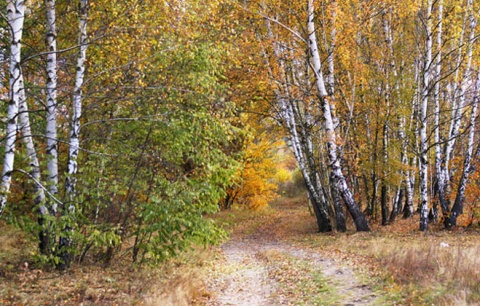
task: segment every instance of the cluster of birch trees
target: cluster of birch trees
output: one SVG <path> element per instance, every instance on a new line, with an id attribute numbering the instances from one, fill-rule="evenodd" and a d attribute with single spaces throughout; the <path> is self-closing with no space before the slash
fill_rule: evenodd
<path id="1" fill-rule="evenodd" d="M 47 254 L 55 250 L 55 238 L 50 229 L 51 218 L 57 215 L 59 207 L 64 215 L 75 213 L 72 205 L 58 199 L 59 180 L 57 122 L 58 111 L 57 90 L 58 71 L 57 66 L 57 34 L 55 0 L 45 1 L 45 68 L 46 73 L 44 102 L 45 108 L 45 150 L 46 168 L 44 174 L 46 179 L 42 181 L 42 173 L 36 147 L 33 138 L 22 64 L 22 44 L 24 35 L 25 19 L 28 10 L 26 1 L 6 1 L 6 31 L 8 31 L 9 50 L 4 48 L 2 56 L 5 60 L 8 58 L 9 83 L 7 100 L 8 106 L 6 122 L 5 145 L 0 192 L 0 215 L 4 212 L 11 186 L 12 176 L 16 170 L 29 177 L 34 183 L 34 199 L 38 212 L 38 221 L 42 228 L 40 232 L 40 249 L 42 253 Z M 78 42 L 79 49 L 74 80 L 73 99 L 71 114 L 70 136 L 67 141 L 69 145 L 65 190 L 70 203 L 75 196 L 75 183 L 77 171 L 77 161 L 79 146 L 80 119 L 82 107 L 82 88 L 85 72 L 85 65 L 87 42 L 87 1 L 83 0 L 79 2 L 78 19 Z M 25 148 L 25 153 L 30 169 L 26 171 L 14 167 L 17 140 L 21 140 Z M 58 240 L 59 248 L 66 249 L 71 243 L 70 234 L 66 233 Z M 67 266 L 70 260 L 68 252 L 62 252 L 63 262 Z M 69 226 L 65 226 L 64 231 L 71 230 Z"/>
<path id="2" fill-rule="evenodd" d="M 320 231 L 330 231 L 334 223 L 339 231 L 346 231 L 343 203 L 354 221 L 357 230 L 368 231 L 369 227 L 365 215 L 375 217 L 380 213 L 383 226 L 393 222 L 397 216 L 412 217 L 416 210 L 420 213 L 420 230 L 427 230 L 429 221 L 443 221 L 446 227 L 456 226 L 458 216 L 462 213 L 466 199 L 465 191 L 469 184 L 478 183 L 468 179 L 474 170 L 480 147 L 476 130 L 479 77 L 477 44 L 479 7 L 472 0 L 384 1 L 361 1 L 310 0 L 282 2 L 267 1 L 244 3 L 241 8 L 256 17 L 252 35 L 261 47 L 261 56 L 273 95 L 269 99 L 275 118 L 284 127 L 304 178 L 310 200 L 315 211 Z M 476 199 L 470 199 L 469 208 L 474 209 Z"/>
<path id="3" fill-rule="evenodd" d="M 229 99 L 225 60 L 231 47 L 229 38 L 218 42 L 229 31 L 223 20 L 211 20 L 209 13 L 222 14 L 226 8 L 214 1 L 94 1 L 81 0 L 64 2 L 7 0 L 3 2 L 1 63 L 3 115 L 5 127 L 2 131 L 2 176 L 0 188 L 0 217 L 36 235 L 39 247 L 38 260 L 65 269 L 73 260 L 82 261 L 90 258 L 108 263 L 121 252 L 129 254 L 133 262 L 165 259 L 194 244 L 212 243 L 224 236 L 224 232 L 202 216 L 217 211 L 219 202 L 235 175 L 238 165 L 234 142 L 238 140 L 241 128 L 230 124 L 236 107 Z"/>

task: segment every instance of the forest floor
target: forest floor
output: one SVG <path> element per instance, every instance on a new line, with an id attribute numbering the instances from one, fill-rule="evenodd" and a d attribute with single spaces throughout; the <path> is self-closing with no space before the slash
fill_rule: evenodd
<path id="1" fill-rule="evenodd" d="M 38 268 L 32 260 L 31 252 L 36 248 L 20 231 L 4 224 L 0 224 L 0 305 L 158 305 L 162 306 L 279 305 L 480 305 L 480 229 L 476 221 L 472 227 L 447 231 L 434 223 L 426 234 L 418 231 L 418 216 L 405 220 L 400 218 L 391 225 L 383 227 L 370 220 L 372 231 L 367 233 L 355 233 L 352 221 L 348 220 L 349 232 L 318 234 L 315 220 L 302 197 L 291 198 L 283 197 L 265 209 L 257 212 L 235 209 L 224 211 L 213 217 L 217 223 L 231 232 L 230 239 L 218 247 L 198 248 L 159 266 L 132 266 L 127 254 L 119 258 L 107 268 L 100 262 L 75 264 L 65 272 Z"/>

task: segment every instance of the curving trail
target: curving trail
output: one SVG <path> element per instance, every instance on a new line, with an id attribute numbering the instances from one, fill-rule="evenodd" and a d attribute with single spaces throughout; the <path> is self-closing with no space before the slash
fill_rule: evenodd
<path id="1" fill-rule="evenodd" d="M 308 294 L 319 297 L 323 294 L 329 300 L 320 300 L 320 305 L 371 305 L 375 303 L 376 296 L 369 286 L 362 283 L 355 275 L 351 268 L 339 266 L 333 260 L 325 258 L 312 250 L 291 245 L 276 238 L 272 226 L 267 225 L 256 229 L 252 235 L 239 235 L 234 233 L 230 241 L 222 245 L 222 257 L 212 265 L 207 283 L 207 290 L 212 293 L 207 305 L 242 305 L 247 306 L 262 305 L 310 305 L 305 303 L 305 299 Z M 313 290 L 299 292 L 296 282 L 309 281 L 313 275 L 322 274 L 322 285 L 314 287 Z M 293 266 L 299 266 L 303 268 L 292 270 L 293 276 L 283 273 L 285 269 L 289 270 Z M 328 290 L 323 288 L 323 283 Z"/>

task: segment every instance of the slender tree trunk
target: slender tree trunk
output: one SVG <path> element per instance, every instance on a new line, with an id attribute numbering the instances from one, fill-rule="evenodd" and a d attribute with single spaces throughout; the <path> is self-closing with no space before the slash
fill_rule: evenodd
<path id="1" fill-rule="evenodd" d="M 46 27 L 46 35 L 47 57 L 46 69 L 47 73 L 46 90 L 46 123 L 47 121 L 46 131 L 47 147 L 46 145 L 47 168 L 47 181 L 50 191 L 55 196 L 58 192 L 58 151 L 57 128 L 57 124 L 56 120 L 57 114 L 57 63 L 56 54 L 57 50 L 56 45 L 56 25 L 55 0 L 45 0 L 46 12 L 46 18 L 47 22 Z"/>
<path id="2" fill-rule="evenodd" d="M 388 187 L 386 181 L 387 172 L 386 168 L 388 163 L 388 119 L 386 119 L 383 126 L 382 150 L 383 152 L 383 165 L 384 169 L 381 181 L 381 203 L 382 225 L 384 226 L 388 225 L 389 218 L 388 203 L 388 193 L 387 195 Z M 387 107 L 389 107 L 388 104 L 387 102 Z"/>
<path id="3" fill-rule="evenodd" d="M 77 161 L 80 147 L 79 138 L 81 125 L 80 121 L 82 113 L 82 106 L 83 94 L 82 90 L 85 74 L 85 65 L 87 46 L 87 9 L 88 7 L 87 0 L 81 0 L 79 8 L 79 51 L 77 59 L 75 83 L 73 93 L 73 111 L 71 121 L 71 126 L 69 146 L 69 157 L 67 165 L 66 194 L 70 197 L 70 201 L 74 198 L 76 190 L 76 176 L 78 169 Z"/>
<path id="4" fill-rule="evenodd" d="M 275 40 L 269 20 L 266 23 L 268 34 L 268 38 L 273 41 L 273 48 L 275 56 L 279 69 L 280 81 L 276 83 L 277 89 L 274 89 L 277 101 L 280 105 L 280 110 L 279 114 L 289 135 L 291 145 L 306 185 L 309 197 L 311 201 L 317 221 L 320 232 L 327 232 L 332 230 L 330 219 L 326 208 L 327 206 L 326 200 L 316 167 L 316 163 L 313 160 L 313 147 L 311 141 L 311 136 L 305 129 L 305 121 L 309 116 L 308 111 L 305 106 L 305 116 L 301 116 L 299 108 L 295 104 L 295 100 L 291 95 L 285 62 L 286 62 L 282 57 L 283 48 L 279 45 L 281 44 Z M 272 79 L 276 79 L 270 66 L 268 56 L 263 52 L 269 75 Z"/>
<path id="5" fill-rule="evenodd" d="M 388 175 L 389 147 L 389 128 L 390 124 L 391 102 L 390 70 L 395 78 L 397 77 L 396 64 L 394 56 L 393 41 L 390 24 L 389 17 L 391 13 L 391 7 L 382 14 L 382 25 L 386 44 L 387 54 L 384 65 L 383 63 L 386 82 L 385 83 L 385 102 L 386 112 L 383 124 L 382 153 L 383 151 L 383 167 L 381 185 L 381 201 L 382 221 L 382 225 L 388 225 L 389 221 L 388 190 L 386 179 Z M 393 88 L 398 92 L 398 87 L 396 84 Z M 392 214 L 395 214 L 395 210 L 392 208 Z"/>
<path id="6" fill-rule="evenodd" d="M 325 48 L 328 52 L 327 57 L 328 77 L 327 75 L 327 90 L 332 97 L 335 93 L 335 52 L 337 36 L 336 22 L 337 14 L 337 9 L 338 5 L 336 0 L 332 0 L 331 3 L 332 4 L 331 8 L 332 28 L 330 32 L 330 43 L 328 44 L 325 36 Z M 341 199 L 336 189 L 333 179 L 333 177 L 329 174 L 329 183 L 331 196 L 335 212 L 336 224 L 337 231 L 342 232 L 347 231 L 345 217 L 342 206 Z M 334 124 L 338 124 L 338 122 L 334 122 Z"/>
<path id="7" fill-rule="evenodd" d="M 336 225 L 337 231 L 342 232 L 346 232 L 347 228 L 346 226 L 346 222 L 344 212 L 342 206 L 341 199 L 334 185 L 334 180 L 332 176 L 330 176 L 330 183 L 331 189 L 330 187 L 336 218 Z"/>
<path id="8" fill-rule="evenodd" d="M 293 119 L 293 112 L 288 105 L 284 105 L 285 110 L 284 117 L 286 118 L 288 130 L 290 131 L 290 137 L 294 151 L 294 154 L 298 162 L 307 187 L 317 220 L 318 227 L 320 232 L 327 232 L 332 230 L 327 211 L 325 210 L 326 202 L 323 192 L 314 187 L 317 185 L 312 182 L 311 176 L 300 141 L 297 133 L 297 129 L 295 125 L 295 121 Z"/>
<path id="9" fill-rule="evenodd" d="M 439 0 L 438 6 L 437 51 L 435 69 L 434 103 L 435 107 L 434 114 L 434 130 L 435 152 L 436 187 L 435 193 L 436 192 L 444 217 L 448 212 L 449 210 L 445 195 L 445 177 L 443 176 L 442 165 L 442 145 L 440 139 L 440 94 L 441 72 L 442 55 L 443 13 L 443 0 Z"/>
<path id="10" fill-rule="evenodd" d="M 398 187 L 395 198 L 393 202 L 393 205 L 389 220 L 390 224 L 391 223 L 395 222 L 397 215 L 399 215 L 402 211 L 402 205 L 405 192 L 405 188 L 404 183 L 403 181 L 399 187 Z"/>
<path id="11" fill-rule="evenodd" d="M 428 207 L 429 203 L 428 188 L 428 144 L 427 131 L 428 119 L 427 114 L 431 76 L 430 69 L 432 61 L 432 16 L 431 12 L 432 8 L 432 0 L 428 0 L 426 10 L 426 46 L 423 73 L 423 84 L 420 119 L 421 120 L 420 135 L 420 205 L 421 209 L 420 214 L 420 230 L 424 231 L 428 230 Z"/>
<path id="12" fill-rule="evenodd" d="M 339 159 L 337 155 L 337 147 L 333 116 L 331 111 L 331 107 L 322 73 L 321 62 L 317 45 L 314 21 L 314 11 L 313 0 L 308 0 L 308 19 L 307 28 L 309 36 L 309 46 L 312 57 L 312 64 L 315 76 L 317 89 L 319 93 L 324 115 L 325 125 L 326 140 L 332 176 L 334 184 L 342 198 L 354 220 L 357 231 L 369 231 L 369 227 L 366 219 L 356 203 L 343 175 Z"/>
<path id="13" fill-rule="evenodd" d="M 419 91 L 421 87 L 420 82 L 420 73 L 419 60 L 415 60 L 415 74 L 414 79 L 416 84 L 412 102 L 412 108 L 410 117 L 409 130 L 413 132 L 414 136 L 413 140 L 414 152 L 419 152 L 419 130 L 418 126 L 419 118 L 419 100 L 420 96 Z M 409 159 L 408 163 L 409 167 L 406 173 L 407 179 L 407 191 L 406 206 L 404 212 L 404 218 L 409 218 L 413 216 L 415 211 L 414 202 L 415 191 L 416 181 L 416 172 L 418 159 L 417 156 L 414 156 Z M 409 145 L 406 142 L 405 146 Z"/>
<path id="14" fill-rule="evenodd" d="M 387 186 L 384 179 L 382 179 L 381 194 L 381 207 L 382 221 L 382 225 L 384 226 L 389 225 L 389 218 L 388 201 L 387 196 L 388 198 L 387 191 Z"/>
<path id="15" fill-rule="evenodd" d="M 414 210 L 414 205 L 413 201 L 414 197 L 414 184 L 412 184 L 413 179 L 411 177 L 411 170 L 407 170 L 406 173 L 406 197 L 405 201 L 404 213 L 403 217 L 406 218 L 411 218 L 414 214 L 415 208 Z"/>
<path id="16" fill-rule="evenodd" d="M 332 12 L 331 17 L 332 15 L 332 22 L 333 26 L 330 35 L 331 39 L 329 47 L 326 47 L 326 50 L 328 50 L 327 60 L 328 70 L 328 75 L 327 79 L 328 87 L 328 91 L 330 95 L 334 95 L 335 91 L 335 63 L 334 59 L 335 53 L 336 41 L 337 37 L 336 36 L 337 32 L 335 24 L 336 24 L 337 12 L 337 7 L 338 5 L 336 0 L 332 0 L 332 9 L 331 7 Z"/>
<path id="17" fill-rule="evenodd" d="M 402 211 L 402 206 L 403 208 L 404 218 L 408 218 L 412 216 L 414 211 L 413 206 L 413 191 L 410 185 L 410 171 L 408 161 L 408 155 L 407 150 L 408 142 L 406 133 L 405 128 L 405 117 L 401 115 L 400 122 L 399 133 L 399 137 L 402 143 L 402 151 L 401 155 L 402 169 L 402 177 L 404 177 L 403 181 L 401 182 L 401 186 L 399 190 L 402 194 L 398 196 L 397 201 L 396 207 L 399 215 Z M 403 195 L 405 195 L 405 207 L 402 205 Z M 391 221 L 393 222 L 396 216 L 391 216 Z"/>
<path id="18" fill-rule="evenodd" d="M 0 66 L 0 99 L 4 100 L 8 100 L 8 95 L 4 90 L 5 86 L 4 85 L 4 80 L 6 80 L 6 71 L 4 63 L 7 61 L 7 49 L 5 44 L 0 45 L 0 64 L 1 62 Z M 0 41 L 6 41 L 5 32 L 1 30 L 0 35 Z"/>
<path id="19" fill-rule="evenodd" d="M 7 21 L 10 32 L 10 82 L 8 108 L 6 133 L 5 138 L 5 150 L 3 164 L 2 176 L 0 186 L 0 217 L 5 208 L 11 184 L 12 174 L 14 167 L 15 145 L 17 133 L 17 120 L 21 90 L 24 88 L 23 79 L 21 76 L 21 42 L 23 31 L 25 5 L 23 0 L 9 0 L 7 3 Z"/>
<path id="20" fill-rule="evenodd" d="M 52 232 L 52 225 L 50 221 L 47 221 L 47 216 L 50 215 L 54 216 L 54 210 L 47 208 L 45 195 L 44 188 L 41 184 L 42 181 L 41 176 L 40 166 L 32 136 L 31 129 L 28 107 L 26 99 L 25 90 L 22 88 L 20 92 L 19 111 L 19 125 L 22 135 L 22 139 L 24 143 L 27 157 L 29 161 L 30 170 L 29 173 L 34 182 L 34 203 L 38 210 L 38 222 L 41 229 L 39 235 L 39 249 L 42 254 L 47 255 L 51 253 L 54 246 L 55 238 Z M 23 79 L 22 73 L 19 78 Z"/>
<path id="21" fill-rule="evenodd" d="M 368 216 L 373 216 L 374 210 L 375 201 L 376 193 L 376 188 L 375 167 L 370 167 L 369 176 L 366 174 L 363 177 L 364 185 L 367 207 L 364 212 Z M 365 114 L 366 129 L 366 133 L 367 139 L 371 139 L 371 135 L 370 122 L 369 115 Z M 373 150 L 374 154 L 370 155 L 369 159 L 372 165 L 375 164 L 376 160 L 375 154 L 376 150 Z M 369 188 L 369 177 L 370 177 L 372 184 L 372 192 L 370 196 Z M 366 103 L 365 102 L 364 95 L 362 93 L 361 98 L 362 105 Z M 363 85 L 362 88 L 363 90 Z"/>
<path id="22" fill-rule="evenodd" d="M 75 83 L 73 94 L 73 111 L 71 121 L 71 125 L 69 147 L 69 153 L 67 167 L 67 173 L 65 185 L 66 193 L 68 200 L 68 207 L 64 208 L 64 214 L 69 215 L 73 222 L 75 210 L 74 204 L 76 193 L 76 177 L 78 169 L 78 165 L 77 161 L 79 152 L 80 144 L 79 140 L 81 124 L 80 121 L 82 113 L 82 106 L 83 94 L 82 90 L 85 74 L 85 65 L 87 46 L 87 20 L 88 0 L 80 0 L 79 9 L 79 51 L 77 59 Z M 71 236 L 72 226 L 69 225 L 65 227 L 64 235 L 60 240 L 60 246 L 62 250 L 62 255 L 63 265 L 59 268 L 64 268 L 69 266 L 72 256 L 68 249 L 72 244 Z"/>

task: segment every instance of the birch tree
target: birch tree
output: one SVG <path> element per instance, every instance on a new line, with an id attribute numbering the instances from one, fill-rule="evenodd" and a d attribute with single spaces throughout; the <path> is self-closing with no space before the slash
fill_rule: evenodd
<path id="1" fill-rule="evenodd" d="M 288 80 L 288 74 L 285 68 L 285 61 L 278 46 L 278 40 L 273 47 L 278 69 L 281 84 L 280 88 L 274 90 L 277 101 L 280 104 L 279 109 L 279 114 L 285 127 L 288 131 L 290 143 L 292 147 L 294 155 L 299 165 L 300 170 L 305 181 L 309 197 L 311 201 L 317 220 L 317 224 L 321 232 L 331 231 L 331 225 L 327 210 L 327 204 L 325 196 L 314 159 L 313 146 L 310 132 L 306 128 L 307 122 L 311 116 L 308 109 L 305 105 L 299 106 L 296 98 L 292 94 L 288 84 L 294 84 Z M 267 27 L 269 30 L 269 37 L 273 36 L 269 21 L 267 19 Z M 273 73 L 267 61 L 269 69 L 269 73 L 273 79 Z"/>
<path id="2" fill-rule="evenodd" d="M 332 113 L 333 97 L 329 95 L 326 89 L 317 42 L 314 21 L 314 5 L 313 0 L 308 0 L 308 20 L 307 25 L 309 49 L 311 53 L 312 69 L 315 76 L 315 84 L 318 91 L 320 101 L 323 112 L 325 135 L 333 183 L 343 200 L 354 220 L 357 231 L 369 231 L 369 227 L 366 219 L 356 203 L 343 175 L 341 167 L 340 160 L 337 149 L 337 142 L 333 115 Z"/>
<path id="3" fill-rule="evenodd" d="M 458 40 L 456 64 L 454 74 L 454 79 L 450 81 L 451 89 L 451 99 L 450 103 L 451 107 L 451 117 L 449 121 L 449 128 L 446 135 L 442 138 L 440 134 L 440 127 L 436 125 L 435 136 L 435 141 L 439 141 L 436 145 L 436 190 L 443 213 L 445 219 L 444 222 L 447 222 L 450 208 L 449 193 L 450 181 L 449 165 L 453 149 L 454 139 L 452 138 L 455 131 L 456 123 L 459 123 L 459 115 L 461 111 L 458 105 L 458 91 L 460 80 L 460 68 L 463 60 L 464 40 L 467 18 L 467 14 L 465 14 L 464 21 L 462 26 L 460 36 Z M 437 123 L 437 117 L 439 114 L 435 113 L 435 123 Z M 435 98 L 438 99 L 436 89 L 434 90 Z M 446 139 L 443 143 L 443 148 L 442 146 L 441 139 Z M 441 58 L 441 53 L 439 53 L 439 61 Z M 437 68 L 441 73 L 441 67 Z M 439 84 L 441 81 L 439 78 L 438 80 Z M 439 30 L 443 29 L 439 26 Z M 437 67 L 439 67 L 438 63 L 437 61 Z"/>
<path id="4" fill-rule="evenodd" d="M 421 209 L 420 214 L 420 230 L 424 231 L 428 230 L 428 207 L 429 203 L 428 184 L 428 138 L 427 131 L 428 119 L 427 115 L 431 77 L 432 51 L 432 0 L 428 0 L 426 4 L 424 17 L 425 29 L 425 45 L 423 63 L 423 81 L 421 94 L 420 109 L 420 149 L 419 153 L 420 157 L 420 176 L 419 180 L 420 188 L 420 205 Z"/>
<path id="5" fill-rule="evenodd" d="M 315 159 L 316 146 L 313 142 L 314 136 L 312 130 L 314 126 L 315 116 L 313 108 L 314 103 L 311 99 L 309 91 L 309 69 L 308 64 L 305 60 L 304 39 L 300 33 L 295 30 L 296 25 L 288 25 L 290 16 L 281 16 L 286 19 L 277 24 L 278 17 L 274 18 L 268 17 L 264 4 L 260 13 L 264 17 L 266 33 L 263 37 L 258 29 L 256 35 L 262 49 L 262 56 L 266 66 L 275 97 L 275 106 L 276 118 L 285 129 L 289 138 L 289 142 L 305 183 L 309 199 L 311 203 L 317 220 L 317 224 L 320 232 L 327 232 L 332 230 L 331 219 L 334 215 L 327 198 L 319 169 L 318 163 Z M 341 212 L 335 214 L 337 221 L 337 230 L 345 231 L 344 219 Z M 266 45 L 261 45 L 265 42 L 270 42 Z"/>
<path id="6" fill-rule="evenodd" d="M 72 114 L 67 169 L 67 173 L 65 185 L 68 202 L 68 207 L 63 207 L 63 213 L 70 218 L 69 222 L 72 223 L 73 221 L 75 209 L 74 203 L 76 191 L 76 177 L 78 169 L 78 165 L 77 161 L 80 147 L 79 135 L 80 135 L 83 93 L 82 88 L 85 76 L 85 66 L 87 46 L 87 24 L 88 0 L 80 0 L 79 7 L 79 32 L 78 41 L 79 49 L 76 68 L 75 83 L 73 91 L 73 110 Z M 60 237 L 60 247 L 63 251 L 61 256 L 63 260 L 62 268 L 64 266 L 68 267 L 72 256 L 68 248 L 73 244 L 70 236 L 72 230 L 71 225 L 67 225 L 64 232 L 64 235 Z"/>
<path id="7" fill-rule="evenodd" d="M 437 190 L 439 194 L 438 196 L 441 204 L 442 210 L 445 213 L 448 209 L 445 199 L 444 190 L 444 186 L 445 182 L 442 176 L 442 151 L 440 139 L 440 91 L 442 64 L 443 20 L 443 0 L 440 0 L 438 4 L 438 11 L 437 42 L 437 49 L 435 67 L 434 82 L 435 82 L 433 95 L 434 105 L 434 126 L 435 158 L 435 165 Z"/>
<path id="8" fill-rule="evenodd" d="M 475 170 L 472 164 L 473 159 L 480 157 L 480 146 L 478 146 L 474 155 L 473 149 L 475 142 L 477 112 L 478 112 L 479 95 L 478 94 L 480 87 L 480 72 L 478 72 L 475 87 L 475 91 L 473 97 L 472 107 L 469 124 L 469 131 L 467 147 L 465 154 L 462 172 L 458 185 L 456 197 L 449 217 L 447 223 L 449 227 L 455 227 L 457 224 L 457 219 L 459 215 L 463 213 L 463 208 L 465 200 L 465 192 L 470 174 Z"/>
<path id="9" fill-rule="evenodd" d="M 58 151 L 57 128 L 57 54 L 56 39 L 57 35 L 56 26 L 55 0 L 45 0 L 46 12 L 46 44 L 47 50 L 46 69 L 47 73 L 46 88 L 46 138 L 47 142 L 46 146 L 47 168 L 47 180 L 50 191 L 55 196 L 58 192 Z M 52 207 L 52 213 L 56 213 L 56 206 L 55 203 Z"/>
<path id="10" fill-rule="evenodd" d="M 327 50 L 327 59 L 326 59 L 328 68 L 327 85 L 328 83 L 327 90 L 330 96 L 335 96 L 335 58 L 337 38 L 337 29 L 336 24 L 338 5 L 337 1 L 333 0 L 330 7 L 331 22 L 332 24 L 330 32 L 330 43 L 328 43 L 327 34 L 325 30 L 324 32 L 325 50 Z M 341 203 L 341 199 L 336 189 L 334 177 L 331 173 L 329 176 L 329 181 L 331 197 L 335 213 L 337 228 L 338 231 L 346 231 L 345 217 Z M 338 122 L 334 122 L 334 124 L 338 125 Z"/>
<path id="11" fill-rule="evenodd" d="M 85 67 L 86 53 L 88 44 L 87 39 L 87 16 L 88 4 L 87 0 L 81 0 L 79 7 L 79 34 L 78 38 L 79 50 L 77 58 L 75 81 L 73 92 L 73 110 L 71 119 L 71 123 L 69 147 L 69 156 L 67 166 L 66 192 L 71 201 L 75 195 L 76 176 L 78 169 L 77 161 L 80 147 L 79 137 L 80 133 L 81 123 L 83 93 L 82 88 L 85 76 Z"/>
<path id="12" fill-rule="evenodd" d="M 20 96 L 24 86 L 21 74 L 21 44 L 25 14 L 25 4 L 23 0 L 9 0 L 6 7 L 7 11 L 7 21 L 10 34 L 10 63 L 9 72 L 10 72 L 8 109 L 7 122 L 5 141 L 5 150 L 3 164 L 2 177 L 0 185 L 0 217 L 3 212 L 6 205 L 11 184 L 12 176 L 14 169 L 15 145 L 17 133 L 17 123 L 18 111 L 21 97 Z"/>
<path id="13" fill-rule="evenodd" d="M 46 200 L 44 188 L 45 188 L 42 184 L 42 180 L 39 159 L 38 161 L 37 152 L 33 140 L 29 115 L 29 111 L 25 91 L 23 87 L 20 91 L 19 110 L 19 128 L 21 132 L 30 168 L 29 175 L 33 181 L 34 197 L 34 203 L 37 207 L 38 215 L 38 221 L 41 228 L 39 235 L 39 248 L 42 254 L 46 255 L 51 253 L 55 242 L 52 236 L 52 230 L 51 223 L 48 219 L 48 215 L 54 215 L 54 210 L 49 208 L 46 204 Z M 23 79 L 23 75 L 20 73 L 20 79 Z"/>
<path id="14" fill-rule="evenodd" d="M 386 63 L 383 63 L 385 78 L 385 84 L 383 87 L 385 99 L 385 118 L 383 121 L 382 133 L 383 173 L 381 181 L 381 203 L 382 225 L 388 225 L 389 221 L 388 193 L 387 179 L 388 175 L 387 167 L 389 160 L 389 147 L 390 129 L 391 121 L 390 123 L 391 109 L 391 96 L 390 75 L 392 73 L 396 76 L 395 66 L 395 62 L 393 58 L 393 43 L 391 35 L 391 27 L 389 17 L 391 8 L 386 8 L 382 15 L 382 26 L 385 38 L 386 46 L 385 59 Z M 391 212 L 394 213 L 395 209 L 394 207 Z M 394 70 L 391 72 L 390 69 Z"/>

